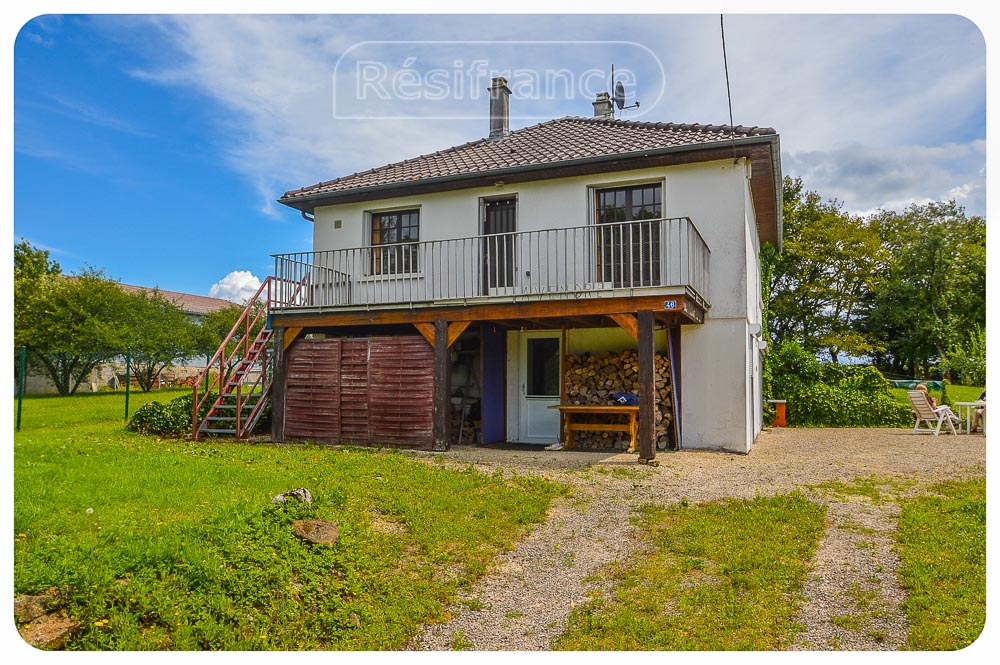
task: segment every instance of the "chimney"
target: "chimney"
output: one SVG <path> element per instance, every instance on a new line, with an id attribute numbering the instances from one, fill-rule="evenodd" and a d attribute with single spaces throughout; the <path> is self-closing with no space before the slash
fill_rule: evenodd
<path id="1" fill-rule="evenodd" d="M 489 138 L 494 141 L 505 138 L 509 133 L 509 98 L 511 91 L 507 86 L 507 79 L 503 77 L 492 78 L 492 85 L 489 89 L 490 95 L 490 131 Z"/>
<path id="2" fill-rule="evenodd" d="M 594 109 L 594 117 L 607 117 L 613 115 L 613 106 L 608 92 L 602 92 L 597 94 L 596 101 L 592 102 Z"/>

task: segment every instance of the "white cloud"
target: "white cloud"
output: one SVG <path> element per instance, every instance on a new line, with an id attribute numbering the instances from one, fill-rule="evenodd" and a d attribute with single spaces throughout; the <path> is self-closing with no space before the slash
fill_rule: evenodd
<path id="1" fill-rule="evenodd" d="M 261 280 L 249 271 L 232 271 L 210 288 L 209 293 L 210 297 L 228 300 L 235 303 L 242 304 L 251 298 L 261 286 Z"/>
<path id="2" fill-rule="evenodd" d="M 260 210 L 275 216 L 284 211 L 273 202 L 284 191 L 477 139 L 486 134 L 485 121 L 388 120 L 337 120 L 332 113 L 333 75 L 341 54 L 364 40 L 423 39 L 482 39 L 484 23 L 497 38 L 550 39 L 555 32 L 561 40 L 630 40 L 653 50 L 665 68 L 666 95 L 657 102 L 658 72 L 645 72 L 637 98 L 644 103 L 633 119 L 711 124 L 729 122 L 718 15 L 481 17 L 431 16 L 229 16 L 187 15 L 127 20 L 158 27 L 167 47 L 150 56 L 148 66 L 133 66 L 132 74 L 160 84 L 196 91 L 218 105 L 218 147 L 233 170 L 243 174 L 260 196 Z M 975 173 L 985 165 L 985 151 L 974 146 L 985 139 L 985 45 L 980 31 L 958 15 L 741 15 L 726 16 L 726 42 L 735 124 L 775 127 L 781 137 L 785 174 L 802 177 L 808 187 L 858 210 L 887 206 L 892 201 L 937 200 L 969 191 L 963 202 L 974 215 L 985 213 L 984 176 Z M 595 47 L 593 57 L 565 60 L 557 48 L 541 67 L 557 65 L 575 70 L 610 66 L 615 52 Z M 591 114 L 589 99 L 560 104 L 514 99 L 511 104 L 531 104 L 550 115 Z M 517 66 L 517 49 L 510 51 L 510 66 Z M 386 50 L 386 61 L 394 67 L 394 52 Z"/>
<path id="3" fill-rule="evenodd" d="M 797 152 L 783 155 L 783 170 L 790 175 L 801 177 L 807 188 L 817 191 L 825 198 L 835 198 L 844 203 L 847 210 L 858 213 L 878 209 L 901 209 L 913 204 L 954 199 L 971 214 L 981 214 L 985 209 L 985 191 L 986 179 L 982 167 L 985 157 L 985 143 L 979 140 L 964 144 L 950 143 L 933 147 L 914 145 L 876 147 L 852 143 L 831 149 Z"/>

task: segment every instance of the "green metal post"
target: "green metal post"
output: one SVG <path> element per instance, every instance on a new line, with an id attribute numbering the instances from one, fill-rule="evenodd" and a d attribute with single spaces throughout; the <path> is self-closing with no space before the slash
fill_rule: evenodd
<path id="1" fill-rule="evenodd" d="M 126 388 L 125 397 L 125 420 L 128 420 L 129 414 L 130 381 L 130 363 L 131 359 L 130 348 L 127 349 L 126 362 L 126 367 L 125 390 Z"/>
<path id="2" fill-rule="evenodd" d="M 25 390 L 26 378 L 26 346 L 22 346 L 20 352 L 20 370 L 18 396 L 18 400 L 16 426 L 16 431 L 20 431 L 21 425 L 22 403 Z"/>

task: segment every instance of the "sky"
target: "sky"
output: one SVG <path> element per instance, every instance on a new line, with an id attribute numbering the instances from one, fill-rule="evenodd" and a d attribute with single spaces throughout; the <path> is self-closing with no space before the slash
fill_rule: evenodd
<path id="1" fill-rule="evenodd" d="M 71 15 L 42 15 L 23 24 L 13 43 L 13 237 L 48 250 L 67 273 L 92 266 L 125 283 L 241 300 L 273 269 L 273 253 L 311 250 L 312 227 L 298 212 L 275 202 L 289 190 L 487 136 L 489 76 L 507 72 L 516 84 L 511 102 L 511 129 L 566 115 L 591 116 L 594 91 L 605 89 L 612 63 L 638 107 L 620 113 L 627 120 L 728 125 L 727 62 L 734 125 L 774 127 L 780 135 L 782 172 L 858 214 L 953 198 L 971 215 L 986 215 L 986 46 L 976 24 L 958 15 L 726 14 L 724 63 L 719 14 L 599 15 Z"/>

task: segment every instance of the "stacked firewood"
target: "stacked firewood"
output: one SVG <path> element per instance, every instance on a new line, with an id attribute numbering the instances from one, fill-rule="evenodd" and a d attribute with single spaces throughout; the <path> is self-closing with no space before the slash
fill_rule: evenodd
<path id="1" fill-rule="evenodd" d="M 480 425 L 477 414 L 471 413 L 466 416 L 463 428 L 461 418 L 461 407 L 454 407 L 451 411 L 451 445 L 474 445 L 477 443 L 476 436 L 476 431 Z M 459 441 L 460 428 L 461 430 L 461 440 Z"/>
<path id="2" fill-rule="evenodd" d="M 637 351 L 627 350 L 618 352 L 601 352 L 567 356 L 564 371 L 565 405 L 614 405 L 612 394 L 623 392 L 639 396 L 639 367 Z M 665 447 L 672 421 L 671 402 L 672 383 L 669 361 L 665 355 L 657 353 L 655 357 L 654 379 L 657 395 L 655 416 L 658 447 Z M 628 448 L 628 435 L 624 433 L 576 431 L 573 437 L 574 443 L 580 448 Z M 620 416 L 589 416 L 593 422 L 619 422 L 624 419 Z"/>

